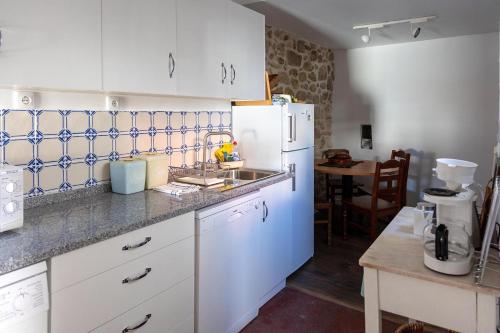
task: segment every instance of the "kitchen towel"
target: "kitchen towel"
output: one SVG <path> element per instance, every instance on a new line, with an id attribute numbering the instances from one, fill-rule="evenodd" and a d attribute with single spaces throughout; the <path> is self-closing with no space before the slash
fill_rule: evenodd
<path id="1" fill-rule="evenodd" d="M 154 188 L 154 190 L 172 195 L 179 196 L 184 195 L 182 194 L 192 193 L 196 192 L 200 190 L 200 187 L 196 185 L 192 185 L 175 182 L 172 182 L 165 185 L 162 185 Z"/>

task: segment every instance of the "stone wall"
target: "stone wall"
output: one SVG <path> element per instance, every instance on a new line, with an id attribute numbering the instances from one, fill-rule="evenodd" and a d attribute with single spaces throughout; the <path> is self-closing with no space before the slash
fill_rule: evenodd
<path id="1" fill-rule="evenodd" d="M 334 76 L 334 55 L 333 50 L 294 36 L 284 31 L 274 27 L 266 26 L 266 68 L 269 74 L 279 74 L 279 84 L 273 89 L 272 93 L 279 93 L 290 94 L 307 103 L 315 104 L 315 155 L 320 156 L 322 151 L 330 147 L 332 132 L 331 126 L 332 118 L 332 96 Z"/>
<path id="2" fill-rule="evenodd" d="M 330 148 L 332 133 L 332 99 L 334 75 L 334 55 L 333 50 L 294 36 L 284 31 L 274 27 L 266 26 L 266 69 L 269 74 L 278 74 L 279 82 L 273 89 L 272 93 L 280 93 L 289 94 L 307 103 L 315 104 L 315 156 L 320 157 L 323 150 Z M 315 173 L 315 193 L 321 199 L 325 198 L 325 178 L 321 175 Z"/>

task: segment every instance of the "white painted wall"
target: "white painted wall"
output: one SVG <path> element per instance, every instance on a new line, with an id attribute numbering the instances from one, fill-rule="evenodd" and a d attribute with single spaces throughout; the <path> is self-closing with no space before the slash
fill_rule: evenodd
<path id="1" fill-rule="evenodd" d="M 475 178 L 484 184 L 490 176 L 499 118 L 499 70 L 498 66 L 499 42 L 498 33 L 484 34 L 414 42 L 384 46 L 335 51 L 335 76 L 333 102 L 333 135 L 331 143 L 333 147 L 349 149 L 354 158 L 387 160 L 394 147 L 412 151 L 412 162 L 409 182 L 410 202 L 415 201 L 422 189 L 428 186 L 432 179 L 432 169 L 435 157 L 451 157 L 474 161 L 480 165 Z M 361 150 L 360 145 L 360 124 L 373 124 L 373 150 Z"/>

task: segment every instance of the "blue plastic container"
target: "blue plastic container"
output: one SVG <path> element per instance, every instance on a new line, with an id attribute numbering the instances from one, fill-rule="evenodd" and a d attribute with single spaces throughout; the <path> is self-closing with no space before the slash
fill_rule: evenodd
<path id="1" fill-rule="evenodd" d="M 112 191 L 116 193 L 125 194 L 130 194 L 144 191 L 146 178 L 146 161 L 137 159 L 125 159 L 121 160 L 110 162 L 110 171 Z"/>

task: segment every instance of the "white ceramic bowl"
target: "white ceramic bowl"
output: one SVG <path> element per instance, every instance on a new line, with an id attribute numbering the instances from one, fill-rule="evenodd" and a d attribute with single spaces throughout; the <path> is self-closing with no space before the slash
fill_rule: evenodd
<path id="1" fill-rule="evenodd" d="M 471 162 L 462 160 L 446 158 L 438 158 L 437 160 L 436 174 L 438 178 L 446 182 L 449 189 L 454 190 L 459 190 L 463 183 L 468 185 L 474 183 L 474 176 L 476 169 L 479 166 L 475 163 Z"/>

